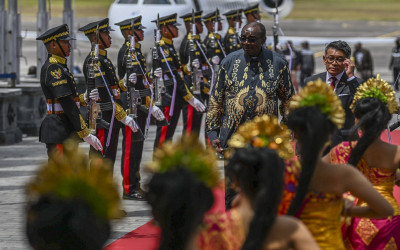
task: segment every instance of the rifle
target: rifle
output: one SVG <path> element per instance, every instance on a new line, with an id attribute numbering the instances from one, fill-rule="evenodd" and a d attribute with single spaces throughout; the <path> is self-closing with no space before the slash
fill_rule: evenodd
<path id="1" fill-rule="evenodd" d="M 234 23 L 235 25 L 234 29 L 234 33 L 232 37 L 232 46 L 235 47 L 238 45 L 238 32 L 240 28 L 239 25 L 239 21 L 236 19 L 240 18 L 239 15 L 239 10 L 237 10 L 237 14 L 236 14 Z"/>
<path id="2" fill-rule="evenodd" d="M 126 57 L 126 75 L 127 79 L 126 80 L 128 91 L 129 114 L 127 115 L 134 119 L 137 124 L 137 108 L 141 100 L 139 91 L 135 89 L 135 87 L 129 80 L 129 76 L 133 73 L 137 73 L 133 64 L 134 61 L 137 61 L 135 55 L 135 43 L 134 22 L 132 18 L 131 23 L 132 34 L 129 38 L 130 42 L 129 43 L 128 55 Z M 143 141 L 145 138 L 140 128 L 138 128 L 137 132 L 132 132 L 131 141 Z"/>
<path id="3" fill-rule="evenodd" d="M 214 26 L 213 24 L 213 34 L 218 34 L 219 29 L 217 28 L 219 27 L 218 24 L 218 20 L 217 20 L 219 16 L 219 10 L 217 7 L 216 12 L 216 18 L 213 22 Z M 220 39 L 216 39 L 217 43 L 221 50 L 224 56 L 225 58 L 226 56 L 226 54 L 222 45 L 219 40 Z"/>
<path id="4" fill-rule="evenodd" d="M 203 77 L 201 70 L 196 68 L 192 66 L 192 62 L 196 59 L 195 51 L 196 53 L 195 39 L 196 41 L 195 35 L 196 37 L 196 26 L 194 9 L 192 9 L 192 25 L 191 23 L 192 28 L 191 29 L 192 33 L 188 40 L 189 50 L 189 66 L 191 69 L 191 80 L 193 85 L 191 88 L 193 94 L 197 94 L 197 95 L 201 94 L 201 89 L 200 85 Z"/>
<path id="5" fill-rule="evenodd" d="M 279 23 L 278 4 L 277 6 L 278 2 L 279 1 L 275 1 L 275 6 L 276 10 L 274 14 L 274 24 L 272 28 L 273 34 L 274 47 L 274 51 L 277 52 L 277 46 L 279 42 L 279 34 L 278 36 Z"/>
<path id="6" fill-rule="evenodd" d="M 89 99 L 88 114 L 88 121 L 87 121 L 89 129 L 92 135 L 96 133 L 97 124 L 101 128 L 109 129 L 110 124 L 102 119 L 102 114 L 100 106 L 95 100 Z M 91 50 L 91 55 L 90 62 L 87 69 L 87 93 L 89 94 L 95 87 L 95 72 L 99 70 L 94 66 L 97 65 L 99 52 L 99 48 L 98 44 L 92 43 Z M 96 35 L 98 35 L 98 26 L 97 28 Z"/>
<path id="7" fill-rule="evenodd" d="M 159 55 L 161 35 L 159 21 L 159 15 L 158 13 L 156 25 L 156 29 L 154 29 L 154 37 L 155 41 L 154 46 L 152 49 L 152 76 L 154 88 L 154 101 L 156 106 L 162 106 L 162 96 L 167 94 L 166 91 L 166 87 L 164 84 L 164 80 L 161 78 L 157 78 L 154 74 L 155 69 L 161 67 L 161 59 Z M 157 126 L 167 126 L 169 125 L 168 121 L 165 119 L 161 121 L 156 121 Z"/>
<path id="8" fill-rule="evenodd" d="M 155 105 L 160 106 L 162 105 L 162 95 L 166 93 L 166 89 L 164 85 L 163 80 L 162 78 L 158 78 L 154 75 L 154 71 L 158 68 L 161 67 L 161 59 L 158 52 L 160 49 L 160 41 L 161 37 L 159 23 L 159 15 L 158 13 L 156 27 L 158 27 L 154 30 L 154 34 L 155 42 L 154 46 L 152 49 L 152 75 L 154 87 L 154 95 Z"/>

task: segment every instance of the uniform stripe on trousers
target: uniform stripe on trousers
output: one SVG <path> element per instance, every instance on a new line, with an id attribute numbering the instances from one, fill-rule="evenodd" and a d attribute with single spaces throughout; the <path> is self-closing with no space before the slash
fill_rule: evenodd
<path id="1" fill-rule="evenodd" d="M 187 119 L 186 134 L 189 135 L 190 135 L 192 130 L 193 114 L 193 105 L 192 107 L 189 103 L 187 106 L 188 107 L 187 110 Z"/>
<path id="2" fill-rule="evenodd" d="M 130 161 L 131 145 L 131 141 L 132 131 L 129 126 L 125 126 L 125 147 L 124 154 L 123 177 L 123 185 L 124 193 L 129 193 L 129 173 Z"/>
<path id="3" fill-rule="evenodd" d="M 161 130 L 160 140 L 159 141 L 159 145 L 157 146 L 161 147 L 166 138 L 168 127 L 169 126 L 163 126 Z M 167 121 L 169 122 L 170 118 L 169 116 L 170 106 L 166 106 L 168 107 L 164 107 L 164 114 Z"/>

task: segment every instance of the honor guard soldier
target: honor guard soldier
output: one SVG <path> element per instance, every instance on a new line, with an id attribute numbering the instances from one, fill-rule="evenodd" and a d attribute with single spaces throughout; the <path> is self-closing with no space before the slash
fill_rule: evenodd
<path id="1" fill-rule="evenodd" d="M 228 55 L 228 54 L 237 50 L 241 49 L 241 45 L 239 39 L 239 33 L 242 22 L 242 9 L 236 9 L 238 10 L 233 10 L 225 13 L 222 15 L 225 15 L 228 22 L 229 27 L 223 41 L 226 54 Z"/>
<path id="2" fill-rule="evenodd" d="M 247 23 L 254 22 L 260 22 L 261 20 L 261 18 L 259 10 L 259 3 L 252 5 L 244 9 L 243 8 L 243 12 L 247 20 Z"/>
<path id="3" fill-rule="evenodd" d="M 212 62 L 213 65 L 219 65 L 220 61 L 226 56 L 225 51 L 223 47 L 221 39 L 221 35 L 218 33 L 222 28 L 221 18 L 218 10 L 207 14 L 203 16 L 203 21 L 208 31 L 208 33 L 203 42 L 206 47 L 207 54 L 208 60 Z"/>
<path id="4" fill-rule="evenodd" d="M 206 57 L 206 47 L 201 43 L 200 35 L 203 31 L 203 26 L 201 21 L 202 11 L 193 12 L 193 11 L 190 13 L 180 16 L 184 21 L 187 32 L 181 44 L 179 52 L 184 72 L 184 80 L 187 87 L 195 97 L 203 102 L 208 94 L 210 88 L 208 80 L 211 76 L 208 69 L 209 69 L 208 61 Z M 190 135 L 193 133 L 199 135 L 200 131 L 203 114 L 203 111 L 198 111 L 193 107 L 190 104 L 184 103 L 182 108 L 184 128 L 183 131 L 183 135 Z"/>
<path id="5" fill-rule="evenodd" d="M 63 142 L 68 138 L 78 136 L 91 145 L 96 150 L 103 150 L 102 146 L 97 137 L 91 135 L 79 110 L 80 105 L 87 105 L 87 93 L 78 96 L 75 79 L 66 64 L 67 58 L 70 54 L 71 46 L 69 41 L 74 39 L 70 37 L 69 29 L 68 25 L 64 24 L 50 29 L 35 39 L 42 40 L 48 52 L 48 57 L 41 69 L 41 73 L 40 77 L 41 87 L 47 102 L 47 114 L 42 123 L 40 130 L 39 141 L 46 143 L 47 151 L 49 158 L 54 149 L 62 155 L 63 149 Z M 99 94 L 92 90 L 89 95 L 90 98 L 97 99 Z"/>
<path id="6" fill-rule="evenodd" d="M 159 42 L 156 34 L 156 43 L 157 53 L 153 53 L 153 66 L 158 64 L 161 66 L 153 69 L 154 80 L 162 79 L 165 87 L 165 93 L 163 93 L 161 100 L 161 106 L 165 116 L 169 123 L 169 126 L 157 127 L 157 131 L 154 146 L 156 148 L 164 143 L 164 141 L 172 139 L 178 122 L 183 103 L 186 101 L 198 111 L 203 113 L 205 110 L 205 106 L 196 98 L 192 95 L 184 83 L 183 78 L 183 73 L 181 67 L 181 61 L 174 47 L 172 39 L 178 37 L 178 26 L 180 25 L 177 21 L 177 13 L 164 17 L 151 21 L 156 23 L 158 28 L 157 35 L 158 31 L 161 37 Z M 155 61 L 155 57 L 159 58 Z M 155 52 L 154 47 L 152 52 Z M 174 88 L 176 91 L 174 94 Z"/>
<path id="7" fill-rule="evenodd" d="M 99 124 L 96 128 L 96 132 L 104 148 L 102 152 L 103 157 L 107 158 L 114 162 L 116 157 L 120 124 L 119 125 L 118 121 L 130 127 L 133 132 L 137 132 L 137 125 L 133 119 L 127 115 L 121 105 L 120 98 L 120 89 L 119 84 L 123 81 L 119 82 L 112 62 L 108 59 L 106 49 L 111 46 L 111 38 L 109 34 L 112 29 L 109 26 L 109 20 L 107 18 L 102 20 L 90 23 L 83 27 L 79 28 L 79 31 L 83 31 L 92 44 L 92 50 L 86 58 L 83 65 L 83 69 L 86 82 L 89 83 L 91 77 L 90 72 L 94 71 L 93 78 L 95 86 L 98 90 L 100 98 L 99 102 L 100 106 L 102 119 L 109 124 Z M 91 148 L 90 153 L 94 153 L 93 148 Z"/>
<path id="8" fill-rule="evenodd" d="M 125 41 L 118 53 L 118 74 L 120 79 L 124 79 L 128 78 L 127 84 L 139 92 L 141 102 L 136 103 L 136 109 L 137 123 L 141 131 L 145 131 L 148 124 L 146 124 L 149 111 L 145 112 L 147 108 L 139 107 L 143 105 L 149 108 L 151 101 L 151 94 L 149 85 L 146 74 L 146 61 L 144 56 L 141 51 L 141 45 L 139 42 L 144 40 L 144 27 L 141 23 L 142 16 L 128 19 L 115 24 L 120 27 L 121 32 L 125 39 Z M 123 199 L 144 200 L 140 186 L 140 166 L 143 152 L 144 140 L 135 139 L 132 135 L 131 130 L 127 125 L 123 131 L 122 157 L 121 162 L 121 171 L 123 178 Z M 163 112 L 156 106 L 152 106 L 151 113 L 158 120 L 165 120 Z M 127 102 L 136 101 L 130 97 Z M 128 103 L 124 104 L 128 107 Z"/>

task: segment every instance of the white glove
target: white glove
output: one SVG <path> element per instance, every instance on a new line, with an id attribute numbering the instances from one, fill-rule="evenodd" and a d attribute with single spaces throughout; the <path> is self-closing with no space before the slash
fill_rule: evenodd
<path id="1" fill-rule="evenodd" d="M 199 100 L 194 97 L 187 102 L 196 109 L 196 111 L 200 112 L 204 112 L 205 111 L 205 107 L 204 104 L 202 104 Z"/>
<path id="2" fill-rule="evenodd" d="M 200 67 L 200 63 L 199 59 L 194 59 L 192 62 L 192 66 L 197 69 L 201 68 Z"/>
<path id="3" fill-rule="evenodd" d="M 131 83 L 135 85 L 137 82 L 137 77 L 136 73 L 131 73 L 133 74 L 130 74 L 128 79 Z"/>
<path id="4" fill-rule="evenodd" d="M 96 88 L 92 90 L 89 94 L 89 99 L 87 95 L 87 89 L 84 95 L 84 98 L 86 102 L 88 102 L 90 97 L 91 100 L 98 101 L 100 98 L 99 94 L 98 89 L 96 89 Z"/>
<path id="5" fill-rule="evenodd" d="M 120 121 L 121 122 L 125 125 L 129 127 L 130 127 L 130 128 L 133 132 L 137 132 L 139 127 L 138 126 L 134 120 L 134 119 L 128 116 L 127 116 Z"/>
<path id="6" fill-rule="evenodd" d="M 219 56 L 214 56 L 211 58 L 211 62 L 215 65 L 218 65 L 220 63 L 220 59 Z"/>
<path id="7" fill-rule="evenodd" d="M 153 106 L 151 112 L 151 113 L 153 116 L 154 117 L 159 121 L 161 121 L 165 119 L 165 117 L 162 111 L 157 106 Z"/>
<path id="8" fill-rule="evenodd" d="M 102 145 L 99 139 L 95 136 L 91 134 L 90 134 L 82 139 L 84 140 L 84 141 L 91 145 L 94 149 L 98 151 L 102 151 L 103 149 Z"/>
<path id="9" fill-rule="evenodd" d="M 162 78 L 163 72 L 162 73 L 162 68 L 160 67 L 154 70 L 154 76 L 158 78 Z"/>

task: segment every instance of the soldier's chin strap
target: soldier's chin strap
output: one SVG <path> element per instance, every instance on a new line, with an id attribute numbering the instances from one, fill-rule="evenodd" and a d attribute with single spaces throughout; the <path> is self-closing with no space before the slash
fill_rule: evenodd
<path id="1" fill-rule="evenodd" d="M 171 35 L 171 37 L 175 37 L 174 36 L 171 30 L 170 31 L 169 25 L 166 25 L 166 27 Z"/>
<path id="2" fill-rule="evenodd" d="M 61 45 L 59 42 L 59 40 L 56 40 L 56 42 L 64 56 L 65 58 L 66 56 L 66 54 Z"/>
<path id="3" fill-rule="evenodd" d="M 101 35 L 99 35 L 99 39 L 102 44 L 103 44 L 104 48 L 107 48 L 106 44 L 103 39 Z"/>
<path id="4" fill-rule="evenodd" d="M 137 41 L 140 41 L 139 37 L 136 32 L 133 32 L 135 37 L 137 38 Z"/>

